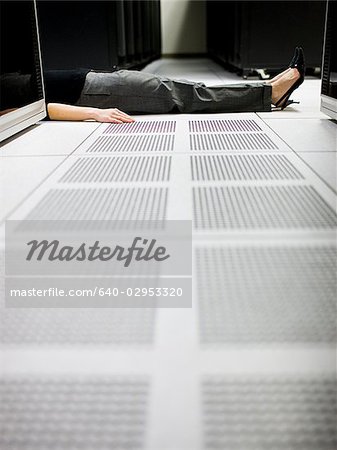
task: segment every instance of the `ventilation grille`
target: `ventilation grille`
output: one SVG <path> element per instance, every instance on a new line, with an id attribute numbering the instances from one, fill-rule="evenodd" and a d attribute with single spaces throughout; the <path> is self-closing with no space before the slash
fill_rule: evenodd
<path id="1" fill-rule="evenodd" d="M 223 150 L 274 150 L 278 148 L 266 133 L 248 133 L 244 134 L 190 134 L 190 149 L 196 151 Z"/>
<path id="2" fill-rule="evenodd" d="M 33 308 L 21 309 L 5 308 L 4 284 L 5 280 L 4 253 L 0 252 L 0 343 L 7 345 L 37 345 L 41 346 L 52 345 L 60 345 L 64 346 L 75 345 L 83 345 L 87 346 L 98 345 L 111 345 L 115 346 L 136 345 L 152 345 L 154 338 L 154 330 L 156 318 L 156 309 L 150 308 L 109 308 L 105 309 L 95 308 L 91 309 L 79 308 L 73 309 L 69 308 L 63 309 Z M 137 279 L 133 281 L 127 280 L 128 287 L 136 287 Z"/>
<path id="3" fill-rule="evenodd" d="M 337 223 L 336 214 L 311 186 L 251 186 L 247 187 L 203 187 L 193 188 L 194 223 L 197 229 L 244 228 L 333 228 Z"/>
<path id="4" fill-rule="evenodd" d="M 260 450 L 264 449 L 281 450 L 331 450 L 337 448 L 336 427 L 336 382 L 333 377 L 315 378 L 311 377 L 263 378 L 238 378 L 232 379 L 214 376 L 203 380 L 203 401 L 205 444 L 206 450 Z"/>
<path id="5" fill-rule="evenodd" d="M 161 152 L 172 151 L 174 146 L 174 139 L 175 135 L 162 134 L 160 135 L 131 135 L 101 136 L 85 151 L 88 153 L 100 153 L 123 152 Z"/>
<path id="6" fill-rule="evenodd" d="M 286 156 L 282 155 L 213 155 L 211 156 L 199 155 L 197 156 L 191 156 L 191 169 L 193 181 L 211 181 L 234 180 L 281 180 L 304 179 L 300 173 L 293 165 Z"/>
<path id="7" fill-rule="evenodd" d="M 44 309 L 4 309 L 1 313 L 2 317 L 1 330 L 1 342 L 5 344 L 26 345 L 95 345 L 147 345 L 152 343 L 155 318 L 155 310 L 147 308 L 131 309 L 94 309 L 90 310 L 80 309 L 56 309 L 52 310 Z"/>
<path id="8" fill-rule="evenodd" d="M 201 342 L 208 344 L 274 342 L 335 342 L 336 337 L 335 318 L 335 303 L 337 286 L 336 271 L 336 247 L 325 247 L 219 247 L 197 248 L 196 259 Z"/>
<path id="9" fill-rule="evenodd" d="M 116 124 L 111 124 L 104 130 L 104 134 L 122 134 L 143 133 L 147 133 L 151 134 L 156 133 L 162 134 L 163 133 L 174 133 L 176 129 L 176 121 L 137 121 L 132 123 Z"/>
<path id="10" fill-rule="evenodd" d="M 1 449 L 44 450 L 54 448 L 65 450 L 84 449 L 82 450 L 103 449 L 119 450 L 124 449 L 140 449 L 144 448 L 149 391 L 149 382 L 143 377 L 125 377 L 121 378 L 103 377 L 90 377 L 28 378 L 4 378 L 0 383 L 0 394 L 2 401 L 0 407 L 0 427 L 2 431 L 0 435 L 0 445 Z"/>
<path id="11" fill-rule="evenodd" d="M 135 182 L 143 181 L 147 182 L 154 181 L 169 181 L 170 177 L 171 161 L 171 156 L 133 156 L 132 158 L 128 157 L 103 157 L 79 158 L 68 170 L 62 177 L 59 182 L 64 183 L 92 183 L 115 182 Z"/>
<path id="12" fill-rule="evenodd" d="M 26 219 L 35 220 L 140 220 L 165 220 L 168 192 L 168 188 L 137 188 L 113 189 L 109 188 L 101 189 L 54 189 L 50 190 L 27 216 Z"/>
<path id="13" fill-rule="evenodd" d="M 189 122 L 189 131 L 193 133 L 211 133 L 234 132 L 247 132 L 262 131 L 260 127 L 255 120 L 194 120 Z"/>

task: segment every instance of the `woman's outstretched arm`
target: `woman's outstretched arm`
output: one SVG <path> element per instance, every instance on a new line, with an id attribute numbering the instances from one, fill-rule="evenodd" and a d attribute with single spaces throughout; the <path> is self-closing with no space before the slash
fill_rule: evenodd
<path id="1" fill-rule="evenodd" d="M 134 122 L 134 119 L 125 113 L 115 108 L 104 109 L 89 107 L 76 106 L 64 104 L 56 103 L 50 103 L 47 105 L 48 115 L 51 120 L 70 121 L 79 121 L 92 120 L 100 122 L 122 123 L 125 122 L 127 123 Z"/>

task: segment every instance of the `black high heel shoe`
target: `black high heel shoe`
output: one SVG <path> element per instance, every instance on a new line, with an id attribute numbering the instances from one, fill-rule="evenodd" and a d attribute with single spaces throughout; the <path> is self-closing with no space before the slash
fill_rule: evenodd
<path id="1" fill-rule="evenodd" d="M 288 106 L 295 103 L 300 103 L 289 100 L 290 95 L 303 83 L 305 74 L 305 62 L 303 49 L 300 47 L 296 47 L 294 55 L 289 67 L 291 68 L 295 68 L 299 71 L 300 77 L 279 100 L 275 103 L 275 107 L 283 110 Z"/>
<path id="2" fill-rule="evenodd" d="M 295 65 L 297 61 L 299 56 L 299 47 L 295 47 L 294 53 L 293 57 L 288 66 L 288 68 L 294 68 L 294 63 Z"/>

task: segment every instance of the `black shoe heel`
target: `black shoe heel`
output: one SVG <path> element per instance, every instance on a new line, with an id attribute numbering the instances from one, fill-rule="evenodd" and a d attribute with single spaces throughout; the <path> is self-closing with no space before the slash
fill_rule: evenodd
<path id="1" fill-rule="evenodd" d="M 272 111 L 276 111 L 283 110 L 287 107 L 294 104 L 300 104 L 300 102 L 299 101 L 287 100 L 284 105 L 285 106 L 278 106 L 278 107 L 276 106 L 272 107 Z"/>
<path id="2" fill-rule="evenodd" d="M 304 80 L 305 70 L 305 61 L 303 49 L 300 47 L 296 47 L 295 51 L 294 56 L 291 62 L 292 65 L 291 68 L 295 68 L 299 71 L 300 77 L 280 99 L 275 103 L 275 107 L 284 110 L 288 106 L 295 103 L 300 103 L 292 101 L 294 100 L 289 100 L 290 95 L 302 84 Z"/>
<path id="3" fill-rule="evenodd" d="M 288 66 L 288 68 L 294 68 L 299 56 L 299 47 L 296 47 L 294 51 L 294 53 L 293 57 Z"/>

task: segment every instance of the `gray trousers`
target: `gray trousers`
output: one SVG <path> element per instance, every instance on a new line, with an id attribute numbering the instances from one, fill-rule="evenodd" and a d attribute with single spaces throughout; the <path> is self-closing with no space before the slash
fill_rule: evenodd
<path id="1" fill-rule="evenodd" d="M 271 110 L 271 86 L 263 83 L 245 84 L 235 84 L 211 87 L 207 87 L 202 83 L 195 83 L 183 80 L 174 80 L 144 72 L 124 70 L 113 72 L 96 72 L 92 71 L 88 73 L 79 99 L 76 104 L 80 106 L 87 106 L 103 108 L 117 108 L 129 114 L 148 114 L 185 113 L 223 113 L 246 112 L 259 112 Z"/>

